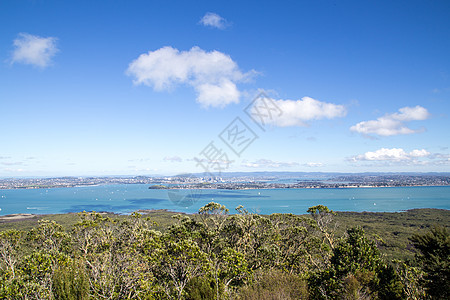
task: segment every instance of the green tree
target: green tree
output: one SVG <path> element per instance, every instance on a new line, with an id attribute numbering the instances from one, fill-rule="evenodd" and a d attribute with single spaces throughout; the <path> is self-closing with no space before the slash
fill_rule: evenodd
<path id="1" fill-rule="evenodd" d="M 425 284 L 428 295 L 433 299 L 450 299 L 450 236 L 446 228 L 442 226 L 436 226 L 426 233 L 422 235 L 414 235 L 411 239 L 413 245 L 418 251 L 416 257 L 417 261 L 425 273 Z"/>
<path id="2" fill-rule="evenodd" d="M 77 261 L 71 260 L 67 262 L 60 264 L 56 269 L 53 275 L 53 295 L 55 299 L 60 300 L 83 300 L 88 299 L 89 295 L 89 283 L 86 272 L 85 267 L 82 261 Z"/>
<path id="3" fill-rule="evenodd" d="M 118 299 L 137 299 L 156 291 L 155 280 L 152 270 L 156 264 L 153 253 L 155 248 L 160 248 L 159 234 L 150 229 L 149 222 L 136 212 L 122 221 L 109 218 L 95 212 L 91 213 L 84 212 L 80 214 L 81 220 L 74 227 L 74 234 L 78 252 L 86 266 L 86 271 L 89 279 L 90 295 L 95 298 Z"/>
<path id="4" fill-rule="evenodd" d="M 423 284 L 424 276 L 424 272 L 418 267 L 411 266 L 404 262 L 398 260 L 394 260 L 394 265 L 397 273 L 403 285 L 403 293 L 406 299 L 415 300 L 424 299 L 426 295 L 425 290 Z"/>
<path id="5" fill-rule="evenodd" d="M 209 266 L 206 253 L 202 252 L 198 245 L 191 240 L 172 241 L 169 237 L 160 251 L 159 260 L 159 266 L 155 274 L 160 284 L 163 288 L 168 298 L 182 299 L 184 296 L 184 290 L 188 283 L 193 279 L 207 273 Z"/>
<path id="6" fill-rule="evenodd" d="M 23 242 L 23 233 L 19 231 L 15 230 L 0 232 L 0 268 L 7 274 L 9 278 L 14 279 L 16 276 L 16 268 L 18 261 L 18 249 L 21 242 Z"/>
<path id="7" fill-rule="evenodd" d="M 335 227 L 334 230 L 329 228 L 333 220 L 333 217 L 335 213 L 326 206 L 322 205 L 318 205 L 316 206 L 310 207 L 307 211 L 312 217 L 316 222 L 318 228 L 323 234 L 331 249 L 334 249 L 334 241 Z"/>
<path id="8" fill-rule="evenodd" d="M 16 230 L 5 231 L 0 232 L 0 299 L 11 299 L 23 297 L 23 292 L 22 288 L 24 284 L 19 266 L 23 254 L 20 246 L 24 240 L 24 233 Z"/>
<path id="9" fill-rule="evenodd" d="M 229 212 L 229 211 L 225 206 L 218 203 L 212 202 L 211 202 L 200 208 L 198 212 L 205 224 L 205 225 L 209 226 L 213 226 L 216 231 L 220 231 L 226 219 Z"/>
<path id="10" fill-rule="evenodd" d="M 347 230 L 347 237 L 340 242 L 334 249 L 329 268 L 317 274 L 313 274 L 310 278 L 310 287 L 315 298 L 332 299 L 359 299 L 368 297 L 372 298 L 391 299 L 402 299 L 402 287 L 394 270 L 384 264 L 379 251 L 375 243 L 366 237 L 362 228 L 357 227 Z"/>

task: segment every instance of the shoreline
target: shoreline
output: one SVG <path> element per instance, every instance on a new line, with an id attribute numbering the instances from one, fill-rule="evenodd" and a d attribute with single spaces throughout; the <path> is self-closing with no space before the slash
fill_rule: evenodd
<path id="1" fill-rule="evenodd" d="M 51 214 L 45 213 L 43 214 L 17 213 L 5 215 L 0 215 L 0 224 L 19 221 L 31 219 L 38 218 L 45 216 L 53 216 L 72 215 L 77 214 L 83 212 L 82 211 L 78 212 L 74 212 L 56 213 Z M 168 213 L 192 215 L 188 213 L 172 211 L 167 209 L 141 209 L 125 214 L 108 211 L 94 211 L 97 213 L 103 215 L 112 215 L 123 216 L 130 215 L 135 212 L 139 213 L 143 215 L 148 215 L 154 213 L 163 212 Z M 95 212 L 93 211 L 86 211 L 89 212 Z"/>
<path id="2" fill-rule="evenodd" d="M 0 179 L 0 190 L 21 189 L 42 189 L 65 188 L 92 187 L 108 185 L 121 185 L 125 184 L 138 185 L 144 184 L 154 189 L 173 189 L 178 187 L 200 189 L 226 189 L 233 190 L 275 188 L 289 188 L 293 189 L 304 188 L 362 188 L 385 187 L 407 187 L 450 186 L 450 172 L 436 173 L 325 173 L 312 173 L 296 172 L 287 174 L 283 172 L 258 172 L 236 173 L 231 172 L 216 175 L 192 174 L 169 176 L 127 176 L 73 177 L 69 176 L 63 177 L 31 178 L 6 178 Z"/>
<path id="3" fill-rule="evenodd" d="M 333 185 L 327 186 L 326 182 L 323 186 L 295 186 L 286 184 L 286 186 L 281 186 L 281 183 L 279 186 L 243 187 L 229 188 L 217 187 L 195 186 L 190 187 L 176 186 L 169 186 L 162 188 L 153 188 L 156 190 L 186 190 L 190 189 L 201 190 L 252 190 L 287 189 L 348 189 L 371 188 L 391 188 L 414 187 L 449 187 L 450 184 L 432 184 L 428 185 L 424 184 L 412 185 L 353 185 L 355 184 L 350 185 L 332 186 Z M 49 186 L 37 187 L 33 186 L 27 187 L 0 187 L 0 191 L 15 190 L 26 190 L 49 189 L 75 188 L 90 187 L 106 186 L 121 185 L 148 185 L 150 184 L 137 183 L 110 183 L 112 184 L 104 183 L 106 184 L 85 185 Z M 148 189 L 152 189 L 151 184 Z"/>
<path id="4" fill-rule="evenodd" d="M 0 215 L 0 224 L 4 223 L 13 222 L 42 217 L 43 216 L 54 216 L 71 215 L 81 213 L 79 212 L 66 212 L 64 213 L 58 213 L 50 214 L 46 213 L 42 214 L 16 213 L 17 214 Z M 139 213 L 143 215 L 147 215 L 160 212 L 172 214 L 195 215 L 199 213 L 192 213 L 180 212 L 167 209 L 141 209 L 128 213 L 117 213 L 109 211 L 95 211 L 97 213 L 104 215 L 128 216 L 135 212 Z M 347 213 L 364 215 L 371 214 L 396 214 L 408 212 L 419 211 L 431 210 L 442 211 L 450 211 L 450 209 L 438 208 L 414 208 L 410 209 L 391 212 L 387 211 L 381 212 L 366 211 L 336 210 L 333 212 L 338 213 Z M 297 214 L 298 216 L 309 215 L 306 213 L 302 214 Z M 231 216 L 235 214 L 227 214 Z M 94 212 L 94 211 L 86 211 L 89 212 Z"/>

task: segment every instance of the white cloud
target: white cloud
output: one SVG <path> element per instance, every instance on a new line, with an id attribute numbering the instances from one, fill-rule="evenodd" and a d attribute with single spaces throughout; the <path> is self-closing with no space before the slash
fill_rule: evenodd
<path id="1" fill-rule="evenodd" d="M 173 162 L 181 162 L 184 160 L 181 157 L 177 156 L 170 157 L 167 156 L 162 160 L 166 161 Z"/>
<path id="2" fill-rule="evenodd" d="M 304 165 L 304 166 L 311 167 L 319 167 L 323 166 L 323 163 L 313 162 L 309 162 L 305 164 Z"/>
<path id="3" fill-rule="evenodd" d="M 215 13 L 209 12 L 207 12 L 202 18 L 200 21 L 201 24 L 205 26 L 214 27 L 214 28 L 223 29 L 227 27 L 229 25 L 227 21 L 222 17 Z"/>
<path id="4" fill-rule="evenodd" d="M 209 165 L 210 166 L 214 166 L 216 170 L 219 167 L 224 167 L 228 168 L 234 161 L 233 160 L 225 159 L 211 159 L 199 158 L 195 157 L 192 159 L 187 159 L 187 161 L 192 161 L 197 163 L 198 164 L 205 163 Z"/>
<path id="5" fill-rule="evenodd" d="M 201 84 L 195 87 L 198 94 L 197 102 L 198 102 L 207 106 L 209 105 L 215 107 L 222 107 L 230 103 L 239 103 L 240 93 L 235 84 L 231 81 L 227 79 L 223 79 L 216 84 L 207 83 Z"/>
<path id="6" fill-rule="evenodd" d="M 426 151 L 425 149 L 419 150 L 416 150 L 418 149 L 412 151 L 408 154 L 412 157 L 425 157 L 430 155 L 430 152 Z"/>
<path id="7" fill-rule="evenodd" d="M 129 162 L 147 162 L 152 160 L 149 158 L 139 158 L 137 159 L 128 159 Z"/>
<path id="8" fill-rule="evenodd" d="M 198 47 L 194 47 L 188 51 L 180 51 L 171 47 L 164 47 L 157 50 L 142 54 L 135 60 L 131 62 L 127 70 L 127 74 L 134 77 L 134 83 L 138 85 L 143 84 L 152 87 L 158 91 L 169 90 L 178 84 L 187 84 L 193 87 L 197 93 L 197 102 L 206 107 L 223 107 L 232 103 L 238 103 L 240 98 L 241 94 L 236 85 L 237 82 L 244 80 L 250 77 L 252 72 L 244 74 L 239 69 L 238 65 L 227 55 L 218 51 L 214 51 L 206 52 Z"/>
<path id="9" fill-rule="evenodd" d="M 412 151 L 408 153 L 404 149 L 400 148 L 382 148 L 372 152 L 367 152 L 363 154 L 355 156 L 350 160 L 355 161 L 405 161 L 412 160 L 418 158 L 424 157 L 428 157 L 432 154 L 424 149 L 419 150 L 417 149 Z"/>
<path id="10" fill-rule="evenodd" d="M 24 169 L 18 169 L 6 168 L 2 170 L 9 173 L 19 173 L 24 172 Z"/>
<path id="11" fill-rule="evenodd" d="M 347 112 L 344 106 L 326 102 L 322 102 L 309 97 L 304 97 L 300 100 L 277 100 L 271 99 L 274 105 L 278 107 L 280 112 L 279 114 L 273 114 L 268 118 L 264 118 L 265 122 L 279 127 L 298 126 L 307 126 L 307 121 L 322 119 L 331 119 L 345 116 Z M 257 100 L 251 109 L 251 113 L 254 115 L 259 115 L 267 104 L 264 104 L 263 101 L 268 101 L 267 100 Z"/>
<path id="12" fill-rule="evenodd" d="M 12 63 L 20 63 L 29 64 L 44 68 L 50 65 L 52 57 L 58 52 L 56 45 L 57 38 L 51 37 L 46 38 L 32 35 L 25 33 L 20 33 L 18 37 L 13 41 L 15 48 L 12 55 Z"/>
<path id="13" fill-rule="evenodd" d="M 423 166 L 428 165 L 450 165 L 450 155 L 443 153 L 431 153 L 424 149 L 416 149 L 408 152 L 401 148 L 382 148 L 375 151 L 366 153 L 349 158 L 349 161 L 356 163 L 359 162 L 368 162 L 373 163 L 377 165 L 419 165 Z"/>
<path id="14" fill-rule="evenodd" d="M 243 161 L 241 165 L 245 167 L 254 168 L 273 168 L 288 167 L 296 166 L 300 165 L 296 162 L 283 162 L 275 161 L 267 159 L 259 159 L 257 160 L 252 162 L 245 160 Z"/>
<path id="15" fill-rule="evenodd" d="M 19 165 L 23 165 L 23 162 L 2 162 L 0 163 L 1 165 L 10 166 Z"/>
<path id="16" fill-rule="evenodd" d="M 138 168 L 135 166 L 129 166 L 127 167 L 134 170 L 132 171 L 139 172 L 159 172 L 160 170 L 161 169 L 153 168 Z"/>
<path id="17" fill-rule="evenodd" d="M 376 120 L 364 121 L 357 124 L 351 127 L 350 130 L 360 133 L 368 135 L 369 134 L 374 134 L 382 136 L 390 136 L 402 134 L 410 134 L 420 132 L 420 130 L 414 130 L 408 127 L 404 122 L 414 121 L 425 120 L 430 117 L 430 113 L 424 108 L 420 106 L 416 106 L 414 107 L 404 107 L 399 109 L 399 113 L 386 114 L 385 116 L 381 117 Z"/>
<path id="18" fill-rule="evenodd" d="M 450 154 L 436 153 L 435 153 L 431 155 L 431 157 L 433 160 L 433 164 L 436 165 L 450 165 Z"/>

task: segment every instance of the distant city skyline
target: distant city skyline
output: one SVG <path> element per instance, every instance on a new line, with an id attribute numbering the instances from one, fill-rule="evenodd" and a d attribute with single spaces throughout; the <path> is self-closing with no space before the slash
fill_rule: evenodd
<path id="1" fill-rule="evenodd" d="M 0 2 L 0 177 L 136 175 L 171 175 L 190 172 L 201 173 L 277 171 L 302 172 L 448 172 L 450 164 L 450 38 L 450 1 L 391 1 L 364 2 L 358 1 L 261 1 L 255 2 L 221 1 L 174 1 L 170 3 L 155 1 L 112 2 L 100 1 L 7 1 Z"/>

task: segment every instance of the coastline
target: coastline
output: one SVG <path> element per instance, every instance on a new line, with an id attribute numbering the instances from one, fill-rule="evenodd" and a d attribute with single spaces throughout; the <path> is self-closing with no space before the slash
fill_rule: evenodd
<path id="1" fill-rule="evenodd" d="M 0 224 L 25 220 L 36 218 L 41 218 L 45 216 L 58 216 L 73 215 L 81 212 L 65 212 L 67 213 L 43 214 L 37 214 L 21 213 L 4 215 L 0 215 Z M 342 211 L 338 210 L 333 212 L 340 214 L 370 215 L 377 215 L 384 214 L 389 215 L 407 213 L 415 212 L 420 211 L 441 211 L 450 212 L 450 209 L 436 208 L 414 208 L 395 212 L 383 212 L 361 211 Z M 165 209 L 141 209 L 125 214 L 108 211 L 95 211 L 97 214 L 105 215 L 128 216 L 135 212 L 139 213 L 143 215 L 148 215 L 158 213 L 176 214 L 191 215 L 195 215 L 198 213 L 189 213 L 181 212 Z M 295 214 L 300 216 L 309 214 Z"/>
<path id="2" fill-rule="evenodd" d="M 294 173 L 287 175 L 276 171 L 263 174 L 254 173 L 232 174 L 223 174 L 219 177 L 214 177 L 197 174 L 155 177 L 149 176 L 118 177 L 114 176 L 94 177 L 66 177 L 44 178 L 6 178 L 0 179 L 0 190 L 19 189 L 40 189 L 86 187 L 93 187 L 103 185 L 128 184 L 148 184 L 149 188 L 160 189 L 188 188 L 195 189 L 226 189 L 233 190 L 256 189 L 291 188 L 360 188 L 383 187 L 404 187 L 413 186 L 417 187 L 434 186 L 450 186 L 450 173 L 356 173 L 352 174 L 342 173 L 319 173 L 304 175 L 307 173 Z"/>
<path id="3" fill-rule="evenodd" d="M 340 185 L 323 183 L 321 186 L 312 185 L 298 186 L 289 184 L 265 185 L 250 187 L 235 187 L 231 188 L 216 186 L 200 186 L 179 185 L 169 186 L 162 188 L 157 188 L 160 190 L 194 189 L 199 190 L 258 190 L 287 189 L 347 189 L 370 188 L 389 188 L 412 187 L 445 187 L 450 186 L 450 184 L 437 184 L 397 185 L 345 185 L 347 184 Z M 51 186 L 31 186 L 9 187 L 0 186 L 0 190 L 25 190 L 48 189 L 78 188 L 87 187 L 92 187 L 114 185 L 122 185 L 117 183 L 103 183 L 105 184 L 82 185 L 71 185 L 63 186 L 59 185 Z M 125 183 L 124 184 L 143 185 L 147 185 L 149 184 L 137 183 Z M 150 185 L 148 189 L 152 189 Z"/>

